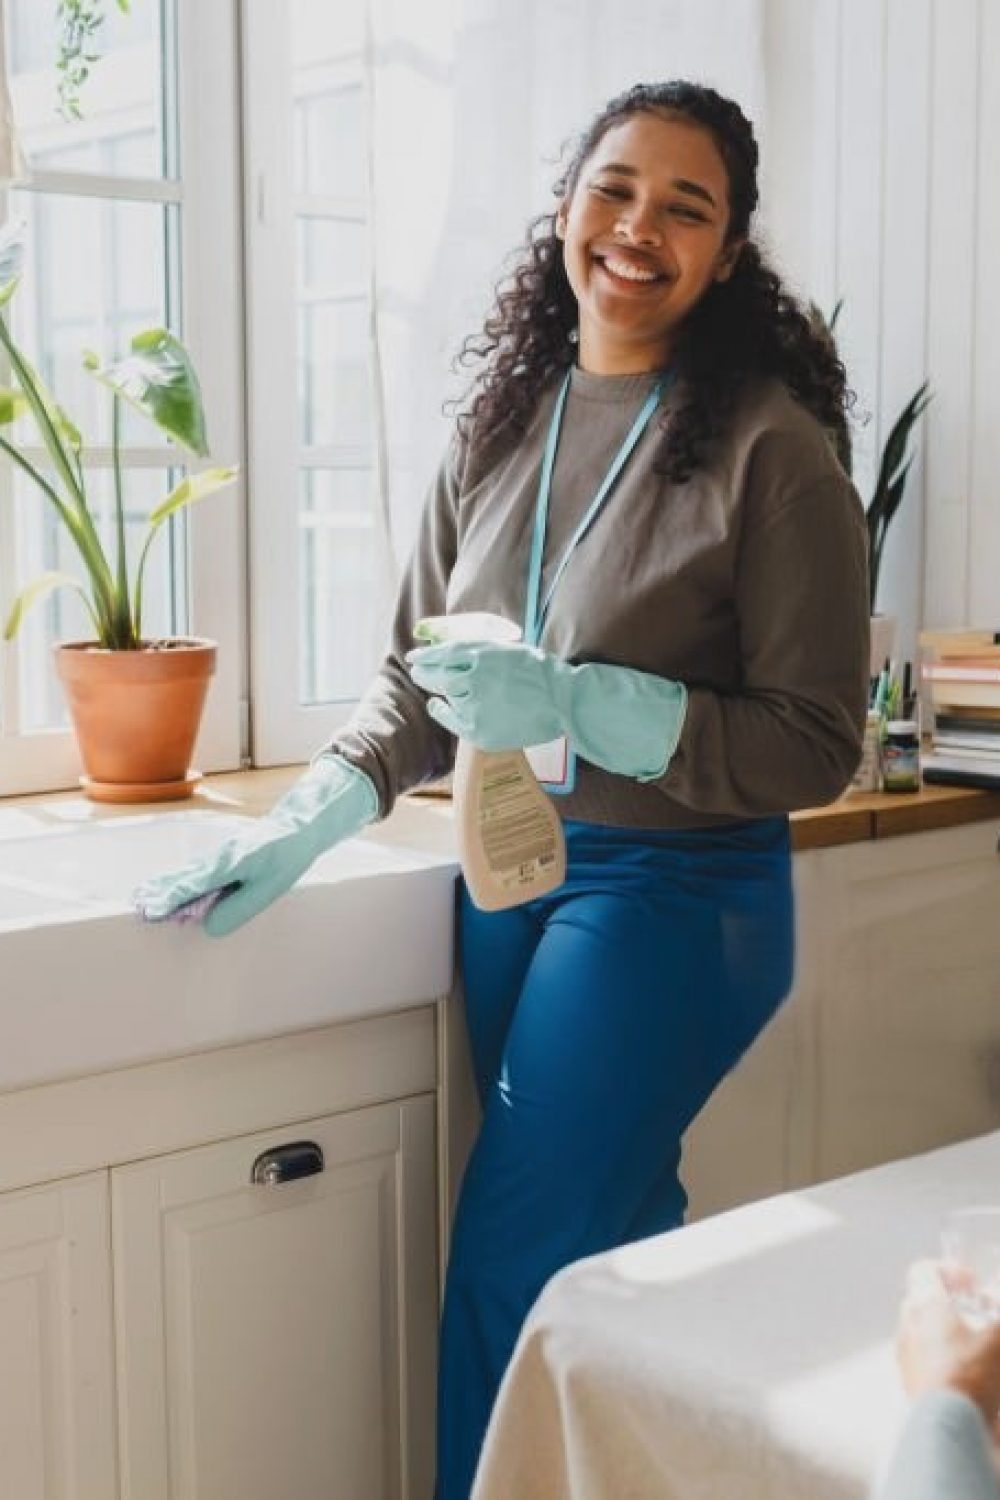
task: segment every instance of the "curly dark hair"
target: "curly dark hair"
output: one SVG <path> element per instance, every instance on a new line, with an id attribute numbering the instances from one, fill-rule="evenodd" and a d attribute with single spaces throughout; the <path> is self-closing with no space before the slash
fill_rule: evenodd
<path id="1" fill-rule="evenodd" d="M 610 101 L 575 144 L 567 166 L 552 188 L 560 203 L 572 197 L 584 165 L 608 130 L 641 111 L 677 116 L 703 127 L 712 135 L 728 174 L 730 209 L 725 241 L 745 240 L 730 278 L 713 284 L 681 325 L 672 358 L 681 397 L 672 414 L 661 418 L 664 434 L 655 467 L 673 481 L 684 480 L 706 462 L 749 376 L 776 376 L 828 431 L 842 460 L 850 454 L 847 414 L 853 400 L 832 339 L 822 324 L 803 310 L 748 235 L 757 200 L 758 150 L 751 125 L 737 104 L 708 87 L 684 81 L 636 85 Z M 464 339 L 455 366 L 479 365 L 457 418 L 461 436 L 473 440 L 483 454 L 495 441 L 524 432 L 541 392 L 555 374 L 574 364 L 578 307 L 566 274 L 554 211 L 533 218 L 510 271 L 497 283 L 495 304 L 480 332 Z"/>

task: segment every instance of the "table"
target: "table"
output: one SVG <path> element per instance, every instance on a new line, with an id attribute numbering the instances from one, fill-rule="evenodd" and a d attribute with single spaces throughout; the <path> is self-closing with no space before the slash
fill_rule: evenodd
<path id="1" fill-rule="evenodd" d="M 1000 1132 L 794 1193 L 782 1194 L 576 1264 L 552 1279 L 529 1318 L 504 1381 L 485 1444 L 472 1500 L 754 1500 L 862 1500 L 888 1454 L 906 1408 L 891 1347 L 906 1265 L 916 1257 L 938 1254 L 940 1225 L 949 1208 L 1000 1200 Z"/>

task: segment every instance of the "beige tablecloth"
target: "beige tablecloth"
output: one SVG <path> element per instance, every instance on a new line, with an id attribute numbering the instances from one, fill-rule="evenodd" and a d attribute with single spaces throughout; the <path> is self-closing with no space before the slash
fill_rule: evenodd
<path id="1" fill-rule="evenodd" d="M 998 1133 L 816 1187 L 760 1202 L 577 1264 L 552 1280 L 527 1322 L 503 1385 L 485 1444 L 473 1500 L 809 1500 L 861 1500 L 884 1461 L 905 1410 L 892 1352 L 892 1336 L 906 1265 L 919 1256 L 939 1253 L 939 1228 L 949 1207 L 1000 1200 L 1000 1137 Z"/>

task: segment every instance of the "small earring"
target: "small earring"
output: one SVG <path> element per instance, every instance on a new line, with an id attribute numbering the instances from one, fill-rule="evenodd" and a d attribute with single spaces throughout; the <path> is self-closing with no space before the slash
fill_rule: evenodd
<path id="1" fill-rule="evenodd" d="M 579 339 L 579 334 L 578 329 L 574 327 L 567 331 L 567 340 L 572 344 L 578 343 Z"/>

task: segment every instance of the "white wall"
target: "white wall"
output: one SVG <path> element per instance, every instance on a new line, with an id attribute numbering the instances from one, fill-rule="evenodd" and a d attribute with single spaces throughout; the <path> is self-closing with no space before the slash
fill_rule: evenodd
<path id="1" fill-rule="evenodd" d="M 936 395 L 920 429 L 919 449 L 903 504 L 889 537 L 878 606 L 900 616 L 902 654 L 912 655 L 919 625 L 1000 625 L 1000 178 L 994 144 L 1000 137 L 1000 0 L 766 0 L 765 44 L 767 105 L 763 125 L 767 235 L 776 259 L 796 285 L 829 311 L 839 296 L 846 300 L 838 335 L 853 387 L 872 419 L 855 437 L 856 481 L 867 500 L 882 444 L 897 413 L 927 373 Z"/>

